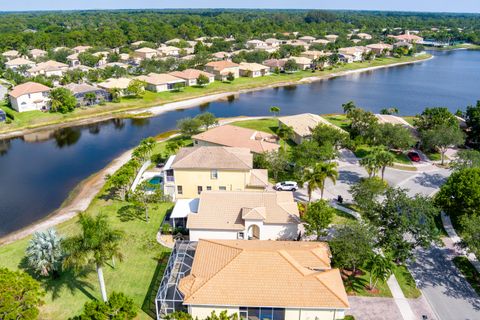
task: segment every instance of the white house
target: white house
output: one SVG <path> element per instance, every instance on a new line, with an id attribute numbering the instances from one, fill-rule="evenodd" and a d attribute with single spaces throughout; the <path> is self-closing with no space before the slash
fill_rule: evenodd
<path id="1" fill-rule="evenodd" d="M 69 66 L 66 64 L 52 60 L 47 61 L 39 63 L 35 66 L 27 70 L 27 73 L 31 76 L 43 75 L 47 77 L 54 76 L 60 76 L 60 77 L 68 70 Z"/>
<path id="2" fill-rule="evenodd" d="M 166 57 L 178 57 L 180 54 L 180 49 L 176 47 L 172 46 L 162 46 L 157 49 L 157 50 L 161 56 Z"/>
<path id="3" fill-rule="evenodd" d="M 135 78 L 142 81 L 146 82 L 146 90 L 154 92 L 170 91 L 175 89 L 175 84 L 180 83 L 185 85 L 185 80 L 168 74 L 163 74 L 151 73 L 145 76 L 139 76 Z"/>
<path id="4" fill-rule="evenodd" d="M 6 69 L 7 68 L 16 71 L 20 68 L 23 67 L 27 68 L 27 69 L 31 68 L 35 66 L 35 62 L 22 58 L 16 58 L 5 62 Z"/>
<path id="5" fill-rule="evenodd" d="M 39 49 L 32 49 L 31 51 L 30 49 L 30 54 L 33 59 L 36 59 L 41 58 L 47 55 L 47 52 L 43 50 Z"/>
<path id="6" fill-rule="evenodd" d="M 197 85 L 197 80 L 201 74 L 208 78 L 208 84 L 214 82 L 215 77 L 213 74 L 203 71 L 195 69 L 185 69 L 187 70 L 180 71 L 176 71 L 169 73 L 171 75 L 178 78 L 185 80 L 187 86 L 193 86 Z"/>
<path id="7" fill-rule="evenodd" d="M 9 97 L 11 104 L 12 108 L 19 112 L 31 111 L 38 110 L 44 110 L 48 109 L 48 103 L 50 100 L 48 96 L 50 88 L 44 85 L 34 82 L 29 82 L 15 86 L 9 93 Z"/>
<path id="8" fill-rule="evenodd" d="M 203 191 L 200 196 L 198 211 L 187 215 L 187 229 L 189 229 L 191 242 L 201 239 L 228 239 L 232 240 L 239 239 L 282 240 L 294 239 L 298 238 L 300 219 L 297 205 L 291 192 L 261 191 Z"/>

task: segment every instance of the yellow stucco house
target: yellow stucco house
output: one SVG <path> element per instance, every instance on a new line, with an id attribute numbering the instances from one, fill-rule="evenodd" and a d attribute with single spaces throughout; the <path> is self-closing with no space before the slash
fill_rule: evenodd
<path id="1" fill-rule="evenodd" d="M 177 155 L 170 157 L 165 166 L 164 171 L 164 190 L 165 194 L 169 195 L 174 199 L 186 199 L 197 198 L 203 190 L 236 191 L 263 191 L 268 185 L 268 175 L 267 170 L 261 169 L 253 169 L 253 156 L 248 148 L 238 148 L 218 146 L 202 146 L 200 147 L 192 147 L 180 149 Z"/>

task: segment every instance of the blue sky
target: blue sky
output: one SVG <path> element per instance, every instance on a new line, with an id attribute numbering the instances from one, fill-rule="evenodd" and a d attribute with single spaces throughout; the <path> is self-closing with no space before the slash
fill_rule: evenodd
<path id="1" fill-rule="evenodd" d="M 480 0 L 403 0 L 399 1 L 385 0 L 371 0 L 367 1 L 363 0 L 291 0 L 182 0 L 178 1 L 154 0 L 75 0 L 16 0 L 12 1 L 6 0 L 0 0 L 0 11 L 24 10 L 64 10 L 87 9 L 118 9 L 141 8 L 307 8 L 330 9 L 378 10 L 424 11 L 449 12 L 480 12 Z"/>

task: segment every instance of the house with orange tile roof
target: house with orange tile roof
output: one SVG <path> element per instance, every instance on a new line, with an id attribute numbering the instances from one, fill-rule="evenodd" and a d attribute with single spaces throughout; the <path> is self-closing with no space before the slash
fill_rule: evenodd
<path id="1" fill-rule="evenodd" d="M 19 69 L 23 68 L 22 67 L 27 69 L 22 69 L 25 70 L 31 68 L 35 66 L 35 62 L 29 60 L 24 58 L 16 58 L 5 62 L 6 69 L 7 68 L 16 71 Z"/>
<path id="2" fill-rule="evenodd" d="M 197 212 L 192 212 L 187 215 L 187 227 L 191 241 L 197 241 L 201 239 L 226 239 L 233 240 L 237 239 L 278 240 L 294 240 L 298 238 L 300 220 L 298 208 L 291 192 L 269 191 L 258 192 L 252 191 L 205 191 L 200 194 Z"/>
<path id="3" fill-rule="evenodd" d="M 50 100 L 49 95 L 50 88 L 42 84 L 34 82 L 28 82 L 16 86 L 8 93 L 12 108 L 17 111 L 21 112 L 39 110 L 46 110 L 49 108 L 48 104 Z"/>
<path id="4" fill-rule="evenodd" d="M 236 191 L 250 190 L 255 191 L 263 191 L 268 185 L 268 176 L 266 170 L 258 169 L 253 169 L 253 156 L 249 149 L 218 146 L 201 146 L 197 147 L 181 148 L 177 154 L 169 158 L 164 168 L 164 185 L 165 193 L 175 199 L 196 198 L 205 190 Z"/>
<path id="5" fill-rule="evenodd" d="M 406 33 L 407 34 L 397 35 L 390 35 L 388 36 L 395 39 L 399 42 L 407 42 L 412 44 L 422 42 L 423 40 L 423 38 L 414 34 Z"/>
<path id="6" fill-rule="evenodd" d="M 348 299 L 339 270 L 331 267 L 331 254 L 328 244 L 323 242 L 273 241 L 251 240 L 202 240 L 197 243 L 177 243 L 170 258 L 156 298 L 157 317 L 161 318 L 169 313 L 186 310 L 193 318 L 204 319 L 214 311 L 218 314 L 225 310 L 228 315 L 235 315 L 241 319 L 300 320 L 328 319 L 335 320 L 344 319 L 346 310 L 350 308 Z"/>
<path id="7" fill-rule="evenodd" d="M 223 125 L 211 129 L 193 136 L 192 137 L 195 146 L 222 146 L 244 148 L 248 148 L 253 153 L 259 154 L 278 150 L 280 146 L 277 142 L 277 137 L 271 134 L 264 132 L 231 125 Z"/>
<path id="8" fill-rule="evenodd" d="M 214 74 L 216 80 L 222 81 L 226 81 L 230 73 L 233 74 L 234 78 L 238 78 L 240 70 L 239 69 L 239 65 L 230 61 L 224 60 L 226 61 L 214 61 L 210 62 L 205 65 L 205 71 Z"/>
<path id="9" fill-rule="evenodd" d="M 185 80 L 187 86 L 193 86 L 197 85 L 197 80 L 201 74 L 207 77 L 209 81 L 208 83 L 210 83 L 214 82 L 215 77 L 213 74 L 203 71 L 195 69 L 185 69 L 187 70 L 170 72 L 169 74 L 175 77 Z"/>

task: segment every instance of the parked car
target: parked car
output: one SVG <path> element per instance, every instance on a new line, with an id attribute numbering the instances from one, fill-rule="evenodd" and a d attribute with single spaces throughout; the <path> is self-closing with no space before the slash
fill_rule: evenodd
<path id="1" fill-rule="evenodd" d="M 280 182 L 275 185 L 274 189 L 280 191 L 296 191 L 298 188 L 297 182 L 291 181 L 283 181 L 285 182 Z"/>
<path id="2" fill-rule="evenodd" d="M 412 151 L 407 154 L 407 155 L 410 160 L 414 162 L 420 162 L 421 160 L 421 159 L 418 153 Z"/>

